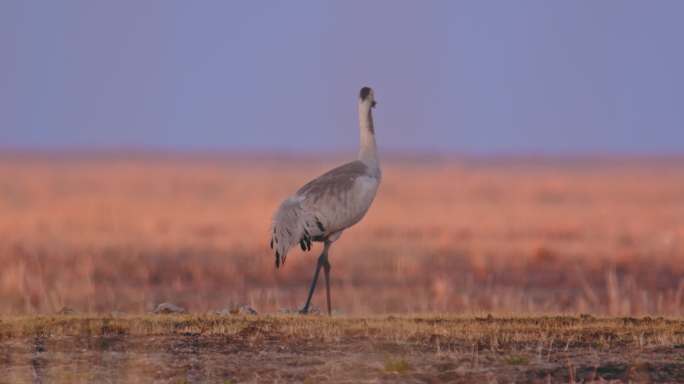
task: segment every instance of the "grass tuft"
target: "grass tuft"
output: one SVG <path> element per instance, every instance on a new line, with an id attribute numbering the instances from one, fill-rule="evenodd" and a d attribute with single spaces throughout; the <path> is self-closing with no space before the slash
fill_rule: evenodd
<path id="1" fill-rule="evenodd" d="M 403 358 L 395 358 L 389 357 L 385 360 L 384 367 L 386 372 L 402 374 L 408 372 L 411 368 L 408 362 Z"/>
<path id="2" fill-rule="evenodd" d="M 520 355 L 509 355 L 505 360 L 507 364 L 512 365 L 525 365 L 529 364 L 529 360 L 526 356 Z"/>

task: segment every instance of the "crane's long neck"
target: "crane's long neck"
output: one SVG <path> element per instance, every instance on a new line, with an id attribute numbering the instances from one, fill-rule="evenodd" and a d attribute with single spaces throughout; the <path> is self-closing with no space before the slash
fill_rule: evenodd
<path id="1" fill-rule="evenodd" d="M 377 149 L 371 107 L 366 103 L 360 103 L 358 108 L 359 114 L 360 138 L 360 149 L 358 158 L 370 167 L 379 168 L 379 163 L 377 155 Z"/>

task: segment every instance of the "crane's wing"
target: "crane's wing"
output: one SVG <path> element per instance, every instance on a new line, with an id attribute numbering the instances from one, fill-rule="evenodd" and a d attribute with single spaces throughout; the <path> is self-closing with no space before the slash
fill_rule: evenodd
<path id="1" fill-rule="evenodd" d="M 329 171 L 306 184 L 297 191 L 297 195 L 307 197 L 305 198 L 314 204 L 323 199 L 331 197 L 340 197 L 345 193 L 352 189 L 357 178 L 368 175 L 368 168 L 363 162 L 356 160 L 335 168 Z"/>
<path id="2" fill-rule="evenodd" d="M 275 253 L 275 263 L 277 268 L 284 263 L 288 252 L 291 247 L 298 243 L 301 245 L 302 250 L 310 250 L 312 238 L 322 231 L 322 225 L 315 216 L 305 210 L 301 205 L 302 199 L 297 196 L 293 196 L 283 201 L 273 217 L 272 226 L 272 235 L 270 245 Z"/>
<path id="3" fill-rule="evenodd" d="M 371 175 L 367 166 L 362 162 L 357 160 L 335 168 L 311 181 L 299 189 L 295 195 L 285 200 L 278 209 L 273 220 L 271 245 L 275 252 L 277 266 L 284 263 L 288 250 L 298 242 L 303 250 L 310 250 L 311 240 L 318 239 L 340 231 L 361 219 L 373 199 L 379 180 L 379 176 Z"/>

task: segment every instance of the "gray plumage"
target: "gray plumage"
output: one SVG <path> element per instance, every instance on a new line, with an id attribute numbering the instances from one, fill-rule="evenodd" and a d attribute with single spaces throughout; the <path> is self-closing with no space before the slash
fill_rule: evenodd
<path id="1" fill-rule="evenodd" d="M 365 87 L 360 92 L 359 102 L 360 148 L 358 159 L 337 167 L 314 179 L 303 186 L 293 195 L 283 201 L 273 217 L 271 235 L 271 247 L 274 251 L 276 268 L 283 265 L 290 249 L 298 244 L 302 250 L 310 250 L 312 241 L 324 242 L 325 247 L 314 276 L 308 299 L 303 311 L 307 312 L 320 268 L 324 266 L 326 274 L 326 285 L 328 296 L 328 309 L 330 313 L 329 285 L 328 276 L 330 265 L 328 259 L 328 250 L 333 241 L 338 239 L 344 230 L 360 221 L 366 213 L 375 197 L 381 178 L 381 173 L 377 153 L 371 108 L 376 105 L 372 89 Z"/>
<path id="2" fill-rule="evenodd" d="M 372 203 L 380 181 L 380 169 L 370 169 L 363 161 L 356 160 L 333 169 L 306 184 L 281 204 L 274 217 L 272 234 L 273 248 L 276 255 L 276 267 L 284 263 L 289 249 L 303 241 L 308 244 L 312 241 L 320 241 L 349 227 L 361 220 Z M 306 250 L 311 248 L 307 245 Z"/>

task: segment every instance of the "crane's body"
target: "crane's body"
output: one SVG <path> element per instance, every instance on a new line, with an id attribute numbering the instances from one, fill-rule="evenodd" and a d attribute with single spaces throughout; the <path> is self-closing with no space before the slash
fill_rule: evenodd
<path id="1" fill-rule="evenodd" d="M 331 313 L 329 280 L 330 264 L 328 260 L 328 252 L 331 244 L 339 238 L 344 230 L 360 221 L 366 213 L 375 197 L 381 178 L 381 173 L 378 157 L 371 109 L 375 106 L 373 91 L 365 86 L 360 92 L 359 105 L 360 149 L 358 159 L 333 169 L 304 185 L 292 196 L 283 201 L 273 217 L 271 247 L 275 251 L 276 267 L 280 267 L 285 261 L 289 249 L 298 244 L 302 250 L 311 250 L 311 242 L 324 242 L 324 248 L 318 262 L 307 300 L 302 312 L 308 312 L 312 295 L 316 285 L 320 268 L 323 267 L 325 272 L 328 312 Z"/>

